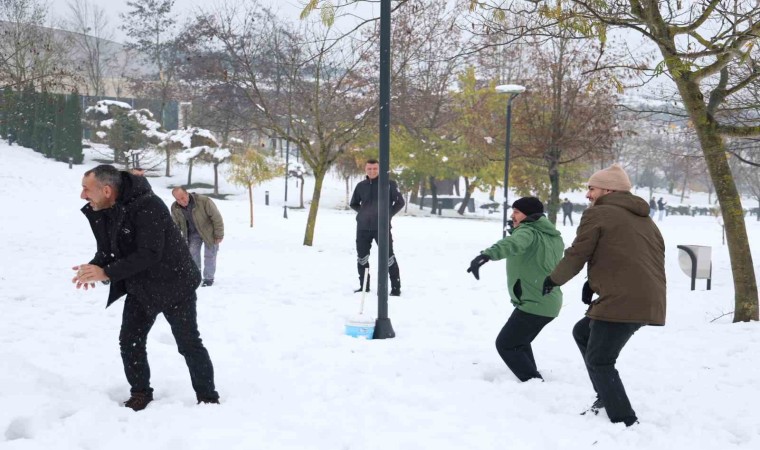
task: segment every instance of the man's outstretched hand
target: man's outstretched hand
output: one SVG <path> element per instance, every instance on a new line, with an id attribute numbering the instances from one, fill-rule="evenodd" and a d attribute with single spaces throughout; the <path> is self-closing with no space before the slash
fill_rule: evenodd
<path id="1" fill-rule="evenodd" d="M 468 273 L 472 273 L 476 280 L 479 280 L 479 271 L 480 267 L 492 259 L 486 255 L 481 253 L 471 261 L 469 268 L 467 270 Z"/>

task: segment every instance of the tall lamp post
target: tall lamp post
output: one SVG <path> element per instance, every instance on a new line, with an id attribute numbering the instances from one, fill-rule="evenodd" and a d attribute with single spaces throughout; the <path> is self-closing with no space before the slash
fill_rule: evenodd
<path id="1" fill-rule="evenodd" d="M 507 231 L 507 211 L 508 205 L 509 169 L 511 130 L 511 108 L 512 102 L 518 95 L 526 90 L 525 86 L 517 85 L 498 85 L 495 89 L 498 93 L 507 94 L 508 98 L 506 113 L 506 128 L 505 151 L 504 176 L 504 194 L 503 217 L 503 232 L 502 237 L 506 237 Z"/>
<path id="2" fill-rule="evenodd" d="M 288 188 L 289 166 L 290 142 L 290 116 L 288 119 L 287 129 L 286 154 L 285 177 L 284 203 L 283 217 L 287 219 L 289 214 L 287 212 L 288 208 L 287 204 L 288 198 Z"/>

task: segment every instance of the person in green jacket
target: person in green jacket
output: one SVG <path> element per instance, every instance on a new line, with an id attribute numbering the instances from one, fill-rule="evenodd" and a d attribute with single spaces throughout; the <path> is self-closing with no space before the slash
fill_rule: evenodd
<path id="1" fill-rule="evenodd" d="M 488 261 L 506 259 L 508 288 L 511 301 L 515 308 L 496 340 L 496 347 L 499 354 L 509 368 L 521 382 L 527 381 L 534 378 L 543 379 L 537 368 L 532 350 L 531 344 L 544 327 L 558 316 L 562 303 L 562 293 L 558 289 L 546 296 L 542 296 L 542 285 L 545 278 L 563 257 L 564 244 L 560 233 L 544 215 L 544 207 L 540 200 L 534 197 L 522 197 L 512 204 L 512 218 L 514 229 L 510 231 L 511 235 L 502 239 L 473 259 L 468 270 L 479 280 L 479 268 Z"/>
<path id="2" fill-rule="evenodd" d="M 183 187 L 176 187 L 171 191 L 175 199 L 170 209 L 174 221 L 180 230 L 182 237 L 186 239 L 193 259 L 199 269 L 203 268 L 203 276 L 202 287 L 209 287 L 213 285 L 216 268 L 216 260 L 219 247 L 224 237 L 224 225 L 222 217 L 214 202 L 208 197 L 200 194 L 190 193 Z M 201 264 L 201 246 L 204 247 L 203 267 Z"/>

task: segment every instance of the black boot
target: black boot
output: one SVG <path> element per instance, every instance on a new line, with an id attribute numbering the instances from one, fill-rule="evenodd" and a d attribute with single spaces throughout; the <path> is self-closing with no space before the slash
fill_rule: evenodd
<path id="1" fill-rule="evenodd" d="M 366 273 L 367 280 L 366 278 L 366 283 L 365 285 L 364 278 L 364 274 L 360 275 L 359 277 L 360 281 L 360 285 L 359 289 L 353 291 L 356 293 L 361 292 L 362 292 L 363 287 L 367 293 L 368 292 L 370 291 L 370 274 Z"/>
<path id="2" fill-rule="evenodd" d="M 596 415 L 598 415 L 600 410 L 605 407 L 602 401 L 598 396 L 596 399 L 590 407 L 586 410 L 581 413 L 581 415 L 591 414 Z"/>
<path id="3" fill-rule="evenodd" d="M 389 295 L 392 296 L 400 296 L 401 292 L 400 287 L 400 279 L 391 279 L 391 287 L 392 287 Z"/>

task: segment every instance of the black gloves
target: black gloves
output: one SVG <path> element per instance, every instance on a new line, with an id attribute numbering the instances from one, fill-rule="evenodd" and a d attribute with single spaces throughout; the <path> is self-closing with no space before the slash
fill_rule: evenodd
<path id="1" fill-rule="evenodd" d="M 480 267 L 492 259 L 486 255 L 482 253 L 476 257 L 472 260 L 468 269 L 467 270 L 468 273 L 472 273 L 476 280 L 479 280 L 479 271 Z"/>
<path id="2" fill-rule="evenodd" d="M 547 276 L 544 281 L 542 293 L 544 296 L 548 294 L 552 291 L 555 286 L 559 286 L 555 283 L 554 283 L 550 276 Z"/>
<path id="3" fill-rule="evenodd" d="M 583 303 L 587 305 L 590 305 L 592 301 L 592 297 L 594 293 L 590 287 L 590 286 L 587 280 L 583 286 L 582 292 L 582 296 L 581 298 Z"/>

